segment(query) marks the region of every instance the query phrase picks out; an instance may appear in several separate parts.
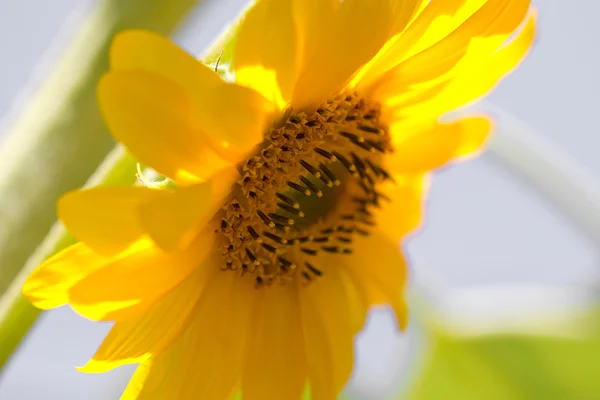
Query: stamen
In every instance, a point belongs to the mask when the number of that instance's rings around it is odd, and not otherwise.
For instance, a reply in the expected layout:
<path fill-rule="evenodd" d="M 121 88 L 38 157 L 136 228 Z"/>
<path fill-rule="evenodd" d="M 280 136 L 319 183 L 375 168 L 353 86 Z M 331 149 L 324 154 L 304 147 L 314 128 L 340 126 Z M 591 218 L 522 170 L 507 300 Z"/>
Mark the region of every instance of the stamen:
<path fill-rule="evenodd" d="M 317 250 L 306 248 L 300 248 L 300 250 L 304 253 L 308 255 L 314 256 L 317 255 Z"/>
<path fill-rule="evenodd" d="M 381 134 L 381 130 L 377 128 L 365 125 L 359 125 L 358 128 L 359 129 L 366 132 L 378 134 Z"/>
<path fill-rule="evenodd" d="M 347 159 L 343 156 L 337 152 L 334 152 L 335 156 L 337 157 L 347 170 L 353 174 L 353 176 L 358 176 L 357 172 L 356 171 L 356 166 L 355 166 Z"/>
<path fill-rule="evenodd" d="M 254 265 L 258 266 L 260 263 L 251 250 L 247 248 L 245 248 L 245 251 L 248 256 Z"/>
<path fill-rule="evenodd" d="M 290 213 L 295 215 L 299 217 L 303 217 L 305 216 L 304 212 L 288 205 L 289 204 L 279 202 L 278 204 L 277 202 L 278 207 L 279 207 Z"/>
<path fill-rule="evenodd" d="M 257 210 L 257 215 L 261 218 L 263 222 L 271 228 L 275 228 L 275 223 L 261 211 L 259 210 Z"/>
<path fill-rule="evenodd" d="M 274 247 L 266 243 L 262 243 L 261 246 L 266 250 L 272 253 L 276 254 L 278 253 L 277 248 Z"/>
<path fill-rule="evenodd" d="M 272 219 L 282 224 L 285 224 L 292 225 L 296 222 L 293 219 L 289 218 L 273 213 L 269 213 L 268 216 Z"/>
<path fill-rule="evenodd" d="M 321 271 L 308 262 L 305 262 L 305 266 L 315 275 L 317 276 L 321 276 L 323 275 L 322 271 Z"/>
<path fill-rule="evenodd" d="M 263 241 L 261 240 L 259 235 L 252 226 L 247 226 L 247 229 L 250 234 L 254 240 L 255 240 L 259 243 Z"/>
<path fill-rule="evenodd" d="M 317 178 L 319 178 L 322 176 L 321 175 L 320 171 L 319 171 L 307 162 L 303 160 L 300 160 L 299 162 L 306 170 Z"/>
<path fill-rule="evenodd" d="M 319 167 L 324 173 L 333 183 L 335 186 L 339 186 L 341 183 L 335 176 L 324 164 L 320 163 L 319 166 Z"/>
<path fill-rule="evenodd" d="M 323 149 L 317 147 L 314 150 L 316 153 L 326 158 L 331 161 L 336 161 L 336 157 L 331 153 Z"/>
<path fill-rule="evenodd" d="M 306 196 L 310 196 L 311 195 L 311 191 L 293 182 L 287 181 L 286 184 L 291 188 L 297 191 L 306 195 Z"/>
<path fill-rule="evenodd" d="M 276 197 L 282 201 L 286 203 L 290 206 L 296 209 L 299 209 L 300 207 L 299 203 L 280 193 L 276 193 Z"/>
<path fill-rule="evenodd" d="M 273 234 L 269 232 L 263 232 L 263 235 L 272 240 L 278 243 L 283 244 L 287 244 L 288 242 L 288 240 L 279 236 Z"/>
<path fill-rule="evenodd" d="M 322 197 L 323 195 L 322 191 L 317 188 L 312 182 L 305 177 L 301 175 L 299 179 L 313 192 L 316 193 L 317 197 Z"/>

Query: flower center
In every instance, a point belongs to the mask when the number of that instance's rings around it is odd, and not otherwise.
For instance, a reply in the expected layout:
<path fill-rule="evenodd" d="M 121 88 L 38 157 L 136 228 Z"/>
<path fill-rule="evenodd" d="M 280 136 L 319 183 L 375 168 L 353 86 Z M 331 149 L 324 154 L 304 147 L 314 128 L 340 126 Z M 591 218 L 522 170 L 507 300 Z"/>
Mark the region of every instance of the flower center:
<path fill-rule="evenodd" d="M 243 275 L 252 274 L 258 287 L 267 286 L 274 282 L 301 279 L 308 283 L 324 274 L 318 263 L 320 253 L 332 253 L 345 257 L 351 255 L 353 239 L 358 235 L 367 235 L 374 225 L 373 212 L 387 198 L 377 190 L 377 183 L 392 177 L 381 167 L 384 154 L 392 151 L 387 128 L 379 123 L 380 111 L 378 104 L 354 95 L 341 95 L 320 106 L 311 116 L 304 112 L 288 114 L 281 125 L 267 132 L 261 151 L 249 158 L 242 167 L 242 179 L 237 182 L 220 215 L 221 221 L 217 233 L 225 270 L 239 271 Z"/>

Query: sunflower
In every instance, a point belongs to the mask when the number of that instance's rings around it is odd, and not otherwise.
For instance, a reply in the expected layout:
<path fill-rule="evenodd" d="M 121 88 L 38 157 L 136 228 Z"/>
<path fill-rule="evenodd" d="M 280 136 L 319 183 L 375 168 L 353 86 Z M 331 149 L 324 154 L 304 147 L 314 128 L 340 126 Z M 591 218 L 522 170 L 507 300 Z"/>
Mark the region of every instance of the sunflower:
<path fill-rule="evenodd" d="M 352 372 L 354 335 L 362 328 L 369 306 L 390 304 L 402 329 L 408 319 L 403 294 L 407 266 L 397 243 L 420 224 L 428 172 L 478 151 L 491 128 L 487 118 L 477 116 L 456 120 L 440 119 L 447 113 L 484 95 L 526 55 L 534 37 L 534 17 L 527 0 L 259 0 L 247 11 L 236 33 L 229 81 L 164 38 L 142 30 L 125 31 L 115 38 L 110 51 L 110 69 L 98 85 L 98 101 L 109 130 L 138 160 L 171 180 L 167 187 L 99 187 L 67 193 L 58 203 L 58 217 L 80 242 L 53 256 L 32 273 L 23 290 L 37 308 L 48 309 L 67 304 L 90 320 L 115 321 L 111 331 L 83 371 L 100 373 L 127 363 L 141 363 L 124 394 L 123 399 L 226 399 L 240 389 L 245 400 L 299 399 L 307 389 L 315 400 L 336 398 Z"/>

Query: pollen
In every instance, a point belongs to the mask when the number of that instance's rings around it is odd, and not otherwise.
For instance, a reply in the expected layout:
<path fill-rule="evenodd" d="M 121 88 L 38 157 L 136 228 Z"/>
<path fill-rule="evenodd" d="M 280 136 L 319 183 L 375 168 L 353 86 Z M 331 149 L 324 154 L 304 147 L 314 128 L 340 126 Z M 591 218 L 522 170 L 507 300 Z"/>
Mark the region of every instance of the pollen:
<path fill-rule="evenodd" d="M 223 270 L 237 271 L 241 276 L 252 275 L 258 289 L 277 282 L 284 283 L 299 279 L 308 284 L 325 274 L 319 263 L 323 254 L 351 257 L 354 237 L 368 235 L 375 224 L 372 210 L 388 199 L 377 190 L 378 183 L 392 178 L 382 165 L 383 156 L 392 151 L 387 127 L 380 123 L 380 105 L 353 94 L 345 94 L 337 97 L 320 106 L 313 112 L 288 113 L 279 125 L 268 130 L 260 150 L 239 166 L 242 178 L 236 183 L 220 214 L 220 228 L 216 231 L 224 265 Z"/>

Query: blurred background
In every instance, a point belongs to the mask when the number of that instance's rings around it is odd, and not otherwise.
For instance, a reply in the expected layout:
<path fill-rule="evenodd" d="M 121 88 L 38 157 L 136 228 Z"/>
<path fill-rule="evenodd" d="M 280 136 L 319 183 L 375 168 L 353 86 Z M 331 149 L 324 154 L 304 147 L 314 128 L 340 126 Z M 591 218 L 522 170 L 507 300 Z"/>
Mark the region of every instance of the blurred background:
<path fill-rule="evenodd" d="M 426 225 L 404 244 L 412 263 L 412 295 L 418 299 L 429 322 L 415 321 L 407 333 L 395 333 L 390 314 L 385 309 L 373 311 L 366 331 L 358 338 L 357 367 L 346 394 L 357 399 L 398 398 L 396 392 L 413 399 L 455 398 L 460 399 L 600 399 L 600 387 L 595 387 L 600 365 L 589 356 L 600 349 L 593 338 L 581 338 L 582 330 L 595 324 L 594 306 L 600 277 L 597 252 L 600 228 L 596 186 L 600 179 L 598 112 L 600 101 L 600 59 L 596 50 L 600 27 L 596 22 L 600 3 L 589 0 L 534 0 L 539 12 L 539 35 L 533 51 L 517 71 L 507 78 L 486 101 L 465 112 L 482 111 L 497 118 L 497 135 L 490 150 L 480 158 L 439 172 L 431 189 Z M 70 399 L 117 400 L 134 368 L 124 368 L 101 375 L 84 375 L 74 370 L 91 356 L 111 326 L 88 322 L 64 308 L 43 314 L 10 363 L 0 374 L 0 400 Z M 0 0 L 0 48 L 4 62 L 0 66 L 0 135 L 7 131 L 18 117 L 22 107 L 59 60 L 69 39 L 85 24 L 96 0 Z M 242 8 L 245 0 L 205 0 L 189 14 L 172 38 L 198 56 Z M 7 138 L 0 136 L 0 146 Z"/>

